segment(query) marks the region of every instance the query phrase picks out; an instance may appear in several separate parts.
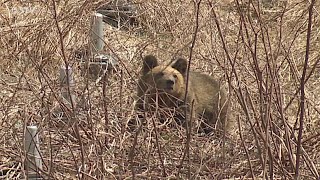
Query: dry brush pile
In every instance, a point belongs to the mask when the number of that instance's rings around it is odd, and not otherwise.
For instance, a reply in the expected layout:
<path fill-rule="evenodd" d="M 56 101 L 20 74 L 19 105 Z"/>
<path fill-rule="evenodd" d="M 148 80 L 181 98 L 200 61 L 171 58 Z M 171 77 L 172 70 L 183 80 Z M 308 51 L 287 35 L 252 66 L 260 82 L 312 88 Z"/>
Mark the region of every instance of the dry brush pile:
<path fill-rule="evenodd" d="M 134 23 L 119 22 L 117 27 L 105 24 L 105 53 L 117 59 L 118 63 L 114 70 L 105 72 L 105 76 L 96 80 L 87 75 L 77 53 L 86 52 L 90 43 L 90 21 L 94 11 L 111 3 L 107 1 L 72 0 L 68 1 L 0 1 L 0 74 L 0 174 L 2 178 L 20 178 L 25 176 L 24 166 L 25 156 L 23 141 L 25 127 L 29 125 L 37 125 L 39 129 L 41 155 L 43 160 L 43 168 L 39 174 L 50 179 L 126 179 L 134 177 L 138 179 L 224 179 L 232 178 L 257 179 L 293 179 L 298 176 L 302 179 L 320 179 L 320 116 L 319 87 L 320 34 L 319 1 L 268 1 L 224 0 L 172 1 L 166 0 L 130 1 L 134 12 Z M 162 61 L 167 63 L 177 56 L 182 56 L 189 60 L 192 70 L 204 72 L 225 83 L 231 103 L 229 119 L 234 122 L 234 135 L 223 138 L 213 136 L 202 136 L 195 133 L 187 134 L 183 128 L 173 123 L 161 124 L 154 115 L 147 118 L 147 122 L 138 133 L 127 129 L 127 121 L 138 117 L 134 107 L 136 87 L 141 67 L 142 56 L 152 53 Z M 61 97 L 61 87 L 59 81 L 59 68 L 67 65 L 72 67 L 74 72 L 75 86 L 69 89 L 76 95 L 75 102 L 68 104 Z M 57 110 L 64 112 L 65 116 L 59 118 Z"/>

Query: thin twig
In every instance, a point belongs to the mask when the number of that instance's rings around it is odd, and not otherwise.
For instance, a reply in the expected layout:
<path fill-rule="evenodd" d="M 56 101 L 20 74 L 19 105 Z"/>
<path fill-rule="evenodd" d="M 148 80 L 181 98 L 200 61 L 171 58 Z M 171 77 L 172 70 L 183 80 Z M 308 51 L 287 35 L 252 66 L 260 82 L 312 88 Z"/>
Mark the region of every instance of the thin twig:
<path fill-rule="evenodd" d="M 313 7 L 315 3 L 315 0 L 311 0 L 311 3 L 309 7 L 308 22 L 307 35 L 306 44 L 306 48 L 304 65 L 300 83 L 300 110 L 299 125 L 299 129 L 298 136 L 296 161 L 295 178 L 296 180 L 299 178 L 300 158 L 302 142 L 302 135 L 304 122 L 305 102 L 305 82 L 306 74 L 308 66 L 309 59 L 310 43 L 311 38 L 312 22 Z"/>
<path fill-rule="evenodd" d="M 201 0 L 196 1 L 196 0 L 194 2 L 196 16 L 195 19 L 195 23 L 193 36 L 189 52 L 189 59 L 187 68 L 186 81 L 185 79 L 186 84 L 185 88 L 184 105 L 185 109 L 184 110 L 186 125 L 186 138 L 187 136 L 185 150 L 182 158 L 180 162 L 178 173 L 179 174 L 183 164 L 184 160 L 186 156 L 189 158 L 190 158 L 190 152 L 191 128 L 192 115 L 193 105 L 194 101 L 191 102 L 191 106 L 190 104 L 188 105 L 192 107 L 187 108 L 187 100 L 189 81 L 189 77 L 190 67 L 192 60 L 193 51 L 195 44 L 197 36 L 199 25 L 199 16 L 200 10 L 199 12 L 201 1 Z M 191 176 L 190 168 L 190 164 L 188 162 L 188 176 L 189 180 Z"/>

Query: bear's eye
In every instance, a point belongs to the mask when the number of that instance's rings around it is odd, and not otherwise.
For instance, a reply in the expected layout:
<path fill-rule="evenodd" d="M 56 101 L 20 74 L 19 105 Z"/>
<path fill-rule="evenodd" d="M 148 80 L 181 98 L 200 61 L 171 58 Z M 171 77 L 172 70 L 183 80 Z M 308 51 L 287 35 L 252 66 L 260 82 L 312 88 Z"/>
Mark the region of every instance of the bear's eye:
<path fill-rule="evenodd" d="M 172 76 L 176 79 L 177 79 L 177 75 L 175 74 Z"/>
<path fill-rule="evenodd" d="M 164 75 L 164 73 L 162 72 L 160 72 L 156 75 L 159 77 L 165 76 Z"/>

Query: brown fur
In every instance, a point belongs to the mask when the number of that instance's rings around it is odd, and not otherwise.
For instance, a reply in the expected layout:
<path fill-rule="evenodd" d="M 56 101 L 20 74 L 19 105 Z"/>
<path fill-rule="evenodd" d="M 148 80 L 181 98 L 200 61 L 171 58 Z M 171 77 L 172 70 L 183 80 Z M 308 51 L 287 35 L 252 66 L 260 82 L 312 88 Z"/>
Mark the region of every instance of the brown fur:
<path fill-rule="evenodd" d="M 143 63 L 142 75 L 139 80 L 137 93 L 138 99 L 136 107 L 140 110 L 143 111 L 149 110 L 154 111 L 156 107 L 162 108 L 166 107 L 179 109 L 179 112 L 185 112 L 183 108 L 186 89 L 187 60 L 180 58 L 175 61 L 171 64 L 167 66 L 159 65 L 157 60 L 153 55 L 149 55 L 144 58 Z M 202 119 L 201 128 L 204 132 L 211 132 L 216 127 L 221 130 L 228 128 L 227 119 L 227 114 L 228 104 L 225 91 L 220 88 L 220 84 L 208 75 L 190 71 L 189 76 L 188 92 L 186 100 L 188 115 L 193 114 L 192 118 Z M 183 116 L 177 115 L 178 120 L 184 122 Z"/>

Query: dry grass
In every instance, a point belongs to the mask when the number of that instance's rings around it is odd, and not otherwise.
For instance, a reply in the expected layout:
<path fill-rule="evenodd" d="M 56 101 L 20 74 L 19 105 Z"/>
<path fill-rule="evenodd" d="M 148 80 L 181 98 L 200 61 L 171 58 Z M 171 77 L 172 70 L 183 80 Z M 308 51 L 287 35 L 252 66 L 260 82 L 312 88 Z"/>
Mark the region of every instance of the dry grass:
<path fill-rule="evenodd" d="M 50 179 L 127 179 L 133 176 L 137 179 L 223 179 L 231 178 L 256 179 L 293 179 L 299 175 L 301 179 L 319 179 L 320 165 L 320 89 L 319 82 L 320 38 L 319 0 L 313 7 L 311 26 L 308 30 L 310 1 L 271 1 L 263 0 L 259 3 L 239 0 L 201 1 L 199 10 L 193 1 L 175 1 L 163 0 L 135 1 L 139 25 L 122 30 L 106 25 L 105 52 L 118 59 L 119 65 L 114 72 L 108 72 L 105 79 L 97 83 L 80 74 L 80 62 L 75 56 L 76 51 L 86 48 L 89 41 L 91 13 L 105 1 L 31 1 L 27 2 L 15 0 L 1 2 L 0 12 L 0 90 L 0 171 L 9 171 L 6 175 L 0 176 L 7 179 L 24 177 L 23 163 L 25 159 L 23 140 L 24 129 L 28 125 L 38 125 L 41 142 L 41 149 L 44 165 L 42 175 Z M 134 97 L 141 64 L 141 57 L 147 54 L 154 54 L 164 62 L 168 62 L 177 55 L 191 59 L 191 69 L 209 74 L 226 83 L 232 106 L 230 110 L 230 119 L 235 122 L 236 137 L 221 139 L 212 136 L 204 137 L 193 133 L 187 138 L 185 130 L 179 126 L 160 124 L 155 117 L 148 117 L 146 124 L 139 133 L 131 132 L 126 129 L 126 121 L 137 117 L 134 107 Z M 63 104 L 60 97 L 59 68 L 67 64 L 71 65 L 75 72 L 76 86 L 72 88 L 77 98 L 76 106 L 63 108 L 67 116 L 63 122 L 52 115 L 54 111 Z"/>

